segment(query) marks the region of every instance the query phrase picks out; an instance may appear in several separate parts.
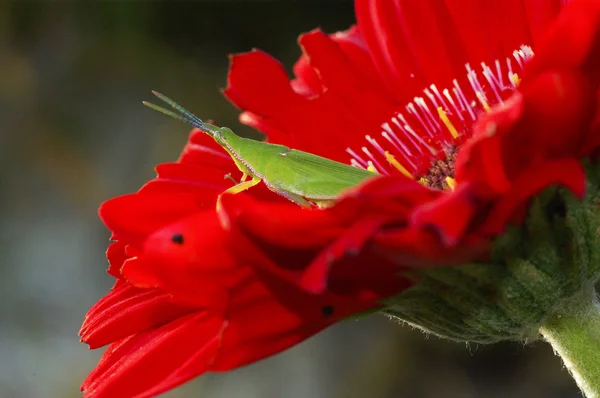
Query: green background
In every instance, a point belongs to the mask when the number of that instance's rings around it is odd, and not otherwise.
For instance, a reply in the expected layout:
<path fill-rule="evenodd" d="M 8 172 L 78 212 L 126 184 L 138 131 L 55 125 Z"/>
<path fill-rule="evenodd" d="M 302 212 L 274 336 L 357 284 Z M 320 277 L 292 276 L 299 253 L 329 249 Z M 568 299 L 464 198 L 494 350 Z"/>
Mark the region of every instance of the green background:
<path fill-rule="evenodd" d="M 104 254 L 109 235 L 95 214 L 99 204 L 110 197 L 134 191 L 154 175 L 154 165 L 176 159 L 186 140 L 188 128 L 142 106 L 140 101 L 151 99 L 150 89 L 162 91 L 199 115 L 252 137 L 260 136 L 237 121 L 238 111 L 219 93 L 226 83 L 227 54 L 260 48 L 281 59 L 289 70 L 301 52 L 295 42 L 299 33 L 321 26 L 327 32 L 346 29 L 355 21 L 351 1 L 292 2 L 276 1 L 120 2 L 37 2 L 26 0 L 0 3 L 0 254 L 0 398 L 77 397 L 80 382 L 97 361 L 102 350 L 90 352 L 78 340 L 77 332 L 86 310 L 109 289 L 113 281 L 106 273 Z M 516 343 L 485 347 L 445 342 L 391 322 L 379 315 L 366 319 L 337 325 L 280 355 L 229 373 L 207 375 L 165 395 L 169 397 L 248 397 L 252 398 L 361 397 L 580 397 L 561 363 L 544 343 L 525 346 Z"/>

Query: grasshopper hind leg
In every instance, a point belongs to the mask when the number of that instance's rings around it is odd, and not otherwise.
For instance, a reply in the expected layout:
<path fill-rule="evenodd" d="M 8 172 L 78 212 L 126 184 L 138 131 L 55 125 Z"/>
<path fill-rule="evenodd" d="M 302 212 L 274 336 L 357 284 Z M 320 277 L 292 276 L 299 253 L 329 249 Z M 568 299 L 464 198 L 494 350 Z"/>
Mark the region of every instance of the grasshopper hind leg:
<path fill-rule="evenodd" d="M 219 195 L 217 202 L 217 208 L 220 208 L 220 199 L 223 194 L 237 194 L 241 192 L 245 191 L 251 188 L 261 182 L 261 178 L 254 178 L 248 181 L 243 181 L 229 188 Z M 269 189 L 274 192 L 280 195 L 302 207 L 312 207 L 315 205 L 313 203 L 305 199 L 301 196 L 296 194 L 284 191 L 278 190 L 268 184 L 266 184 Z"/>

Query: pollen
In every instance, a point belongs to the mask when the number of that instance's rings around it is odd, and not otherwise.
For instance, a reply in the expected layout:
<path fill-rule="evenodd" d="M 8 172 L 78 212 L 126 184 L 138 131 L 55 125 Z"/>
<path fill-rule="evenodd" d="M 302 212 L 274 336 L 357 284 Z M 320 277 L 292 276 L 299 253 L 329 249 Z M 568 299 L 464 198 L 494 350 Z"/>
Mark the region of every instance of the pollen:
<path fill-rule="evenodd" d="M 476 96 L 479 101 L 486 112 L 490 112 L 491 111 L 491 107 L 484 97 L 483 93 L 478 91 L 477 93 L 476 91 Z"/>
<path fill-rule="evenodd" d="M 409 171 L 397 161 L 395 157 L 387 151 L 385 151 L 385 156 L 388 162 L 396 169 L 402 174 L 406 176 L 407 177 L 412 179 L 413 177 Z"/>
<path fill-rule="evenodd" d="M 450 177 L 446 177 L 446 182 L 450 189 L 453 190 L 455 189 L 456 185 L 456 181 L 455 179 Z"/>
<path fill-rule="evenodd" d="M 512 74 L 510 77 L 511 81 L 514 83 L 515 87 L 518 87 L 520 84 L 521 80 L 517 74 Z"/>
<path fill-rule="evenodd" d="M 456 157 L 458 150 L 457 146 L 445 150 L 446 155 L 444 159 L 437 160 L 427 172 L 427 173 L 419 177 L 418 181 L 422 184 L 432 188 L 443 190 L 454 190 L 456 183 L 454 176 L 454 169 Z"/>
<path fill-rule="evenodd" d="M 439 116 L 442 121 L 455 140 L 459 137 L 459 133 L 450 120 L 447 115 L 447 114 L 442 107 L 438 107 L 437 110 Z"/>

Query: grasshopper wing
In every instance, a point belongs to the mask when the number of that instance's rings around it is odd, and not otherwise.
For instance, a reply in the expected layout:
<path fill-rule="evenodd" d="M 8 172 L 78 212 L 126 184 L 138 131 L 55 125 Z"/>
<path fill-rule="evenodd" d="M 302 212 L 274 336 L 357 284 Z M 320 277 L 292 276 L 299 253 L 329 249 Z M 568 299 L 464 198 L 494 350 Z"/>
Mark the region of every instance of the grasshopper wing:
<path fill-rule="evenodd" d="M 308 199 L 324 200 L 337 198 L 342 190 L 357 185 L 370 178 L 378 176 L 377 174 L 315 155 L 295 150 L 279 153 L 283 160 L 277 163 L 276 173 L 270 173 L 273 175 L 286 176 L 286 189 Z M 280 181 L 272 180 L 273 185 L 277 185 Z"/>

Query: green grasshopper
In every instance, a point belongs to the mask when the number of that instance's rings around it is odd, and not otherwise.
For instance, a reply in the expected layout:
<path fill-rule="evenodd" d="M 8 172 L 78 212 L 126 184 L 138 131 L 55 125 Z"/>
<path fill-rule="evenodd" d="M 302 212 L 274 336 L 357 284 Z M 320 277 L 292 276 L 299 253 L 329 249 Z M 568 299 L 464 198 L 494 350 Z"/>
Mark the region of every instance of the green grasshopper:
<path fill-rule="evenodd" d="M 266 143 L 237 136 L 230 128 L 219 127 L 206 123 L 172 100 L 158 92 L 152 91 L 154 95 L 175 109 L 178 113 L 163 108 L 145 101 L 144 105 L 195 127 L 209 135 L 231 156 L 236 165 L 243 174 L 240 182 L 223 193 L 238 193 L 248 189 L 262 181 L 272 191 L 302 206 L 308 207 L 314 205 L 325 207 L 338 197 L 343 190 L 361 183 L 367 179 L 377 176 L 375 173 L 301 151 L 291 149 L 285 146 Z"/>

